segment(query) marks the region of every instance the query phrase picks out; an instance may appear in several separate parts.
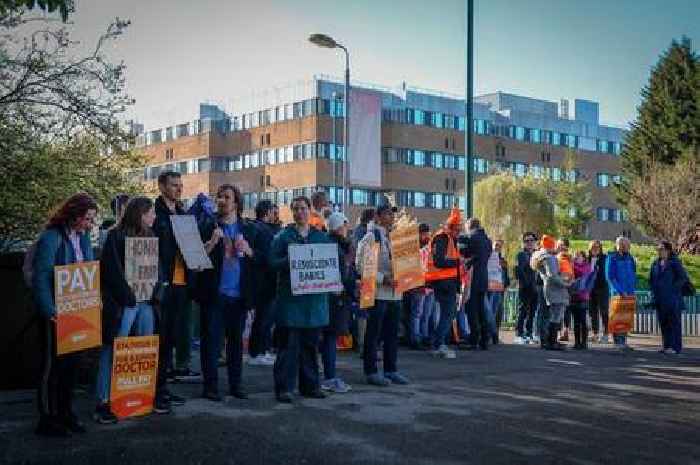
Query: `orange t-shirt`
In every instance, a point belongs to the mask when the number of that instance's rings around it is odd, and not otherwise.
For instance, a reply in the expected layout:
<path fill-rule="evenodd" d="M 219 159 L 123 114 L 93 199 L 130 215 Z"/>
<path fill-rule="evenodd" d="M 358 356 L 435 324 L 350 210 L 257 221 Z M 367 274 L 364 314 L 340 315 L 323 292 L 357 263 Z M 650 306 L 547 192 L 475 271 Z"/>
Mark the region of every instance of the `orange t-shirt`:
<path fill-rule="evenodd" d="M 174 268 L 173 275 L 172 284 L 175 285 L 182 286 L 186 285 L 186 279 L 185 264 L 182 256 L 180 252 L 178 251 L 175 258 Z"/>
<path fill-rule="evenodd" d="M 318 212 L 314 211 L 313 210 L 310 214 L 309 225 L 315 228 L 320 231 L 324 231 L 325 229 L 325 222 L 323 218 Z"/>

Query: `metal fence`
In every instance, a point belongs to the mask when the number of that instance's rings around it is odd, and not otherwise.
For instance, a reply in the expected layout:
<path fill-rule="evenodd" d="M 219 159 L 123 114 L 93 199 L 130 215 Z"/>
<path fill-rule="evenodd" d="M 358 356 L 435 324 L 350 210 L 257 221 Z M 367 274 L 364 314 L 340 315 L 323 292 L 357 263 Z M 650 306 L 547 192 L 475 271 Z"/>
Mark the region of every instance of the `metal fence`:
<path fill-rule="evenodd" d="M 634 328 L 633 333 L 642 334 L 660 335 L 660 329 L 655 308 L 647 307 L 651 300 L 651 291 L 636 291 L 637 303 L 637 309 L 635 317 Z M 683 336 L 700 336 L 700 292 L 693 296 L 684 298 L 686 308 L 683 312 L 681 318 Z M 504 322 L 506 326 L 513 326 L 517 323 L 518 310 L 518 293 L 517 289 L 508 289 L 505 296 L 504 303 Z"/>

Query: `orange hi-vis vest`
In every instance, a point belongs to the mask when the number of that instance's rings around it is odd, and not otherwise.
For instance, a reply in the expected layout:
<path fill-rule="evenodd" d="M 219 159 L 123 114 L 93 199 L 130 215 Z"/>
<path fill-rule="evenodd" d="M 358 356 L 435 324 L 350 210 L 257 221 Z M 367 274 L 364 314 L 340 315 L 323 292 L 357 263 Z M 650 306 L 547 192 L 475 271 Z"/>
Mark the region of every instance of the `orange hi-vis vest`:
<path fill-rule="evenodd" d="M 459 260 L 459 254 L 454 240 L 450 234 L 444 229 L 437 232 L 431 239 L 429 247 L 429 252 L 424 276 L 426 282 L 453 279 L 457 279 L 459 275 L 458 267 L 444 268 L 437 268 L 434 264 L 434 251 L 433 247 L 435 238 L 444 233 L 448 239 L 447 255 L 446 258 L 450 259 Z"/>

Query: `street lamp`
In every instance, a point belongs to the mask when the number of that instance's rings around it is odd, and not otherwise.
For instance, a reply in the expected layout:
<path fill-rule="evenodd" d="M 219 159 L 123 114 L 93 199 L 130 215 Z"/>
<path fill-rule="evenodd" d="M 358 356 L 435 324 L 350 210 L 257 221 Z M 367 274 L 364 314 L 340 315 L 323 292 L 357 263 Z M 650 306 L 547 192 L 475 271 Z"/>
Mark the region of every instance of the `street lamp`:
<path fill-rule="evenodd" d="M 473 135 L 473 97 L 474 81 L 473 77 L 474 57 L 474 20 L 473 16 L 474 4 L 474 0 L 467 0 L 467 64 L 466 101 L 465 168 L 465 214 L 468 218 L 473 216 L 473 183 L 474 179 L 473 166 L 473 154 L 474 150 Z"/>
<path fill-rule="evenodd" d="M 349 205 L 349 189 L 348 176 L 349 172 L 348 168 L 349 156 L 349 104 L 350 82 L 350 76 L 349 53 L 346 47 L 339 43 L 329 36 L 322 34 L 312 34 L 308 40 L 312 43 L 323 48 L 338 48 L 344 51 L 346 60 L 345 75 L 345 87 L 343 99 L 344 101 L 344 138 L 343 136 L 344 148 L 343 179 L 343 203 L 342 201 L 343 210 L 347 213 L 346 207 Z"/>

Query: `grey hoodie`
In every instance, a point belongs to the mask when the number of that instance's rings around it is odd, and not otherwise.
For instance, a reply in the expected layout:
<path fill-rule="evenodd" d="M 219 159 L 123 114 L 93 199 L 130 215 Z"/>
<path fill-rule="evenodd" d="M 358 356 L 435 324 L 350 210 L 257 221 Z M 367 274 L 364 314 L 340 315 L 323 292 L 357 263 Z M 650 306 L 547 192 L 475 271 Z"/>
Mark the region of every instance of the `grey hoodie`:
<path fill-rule="evenodd" d="M 562 278 L 559 270 L 558 261 L 556 256 L 544 250 L 540 250 L 532 254 L 531 262 L 536 263 L 536 269 L 540 275 L 544 283 L 544 295 L 548 305 L 567 305 L 571 302 L 568 289 L 570 284 Z"/>

